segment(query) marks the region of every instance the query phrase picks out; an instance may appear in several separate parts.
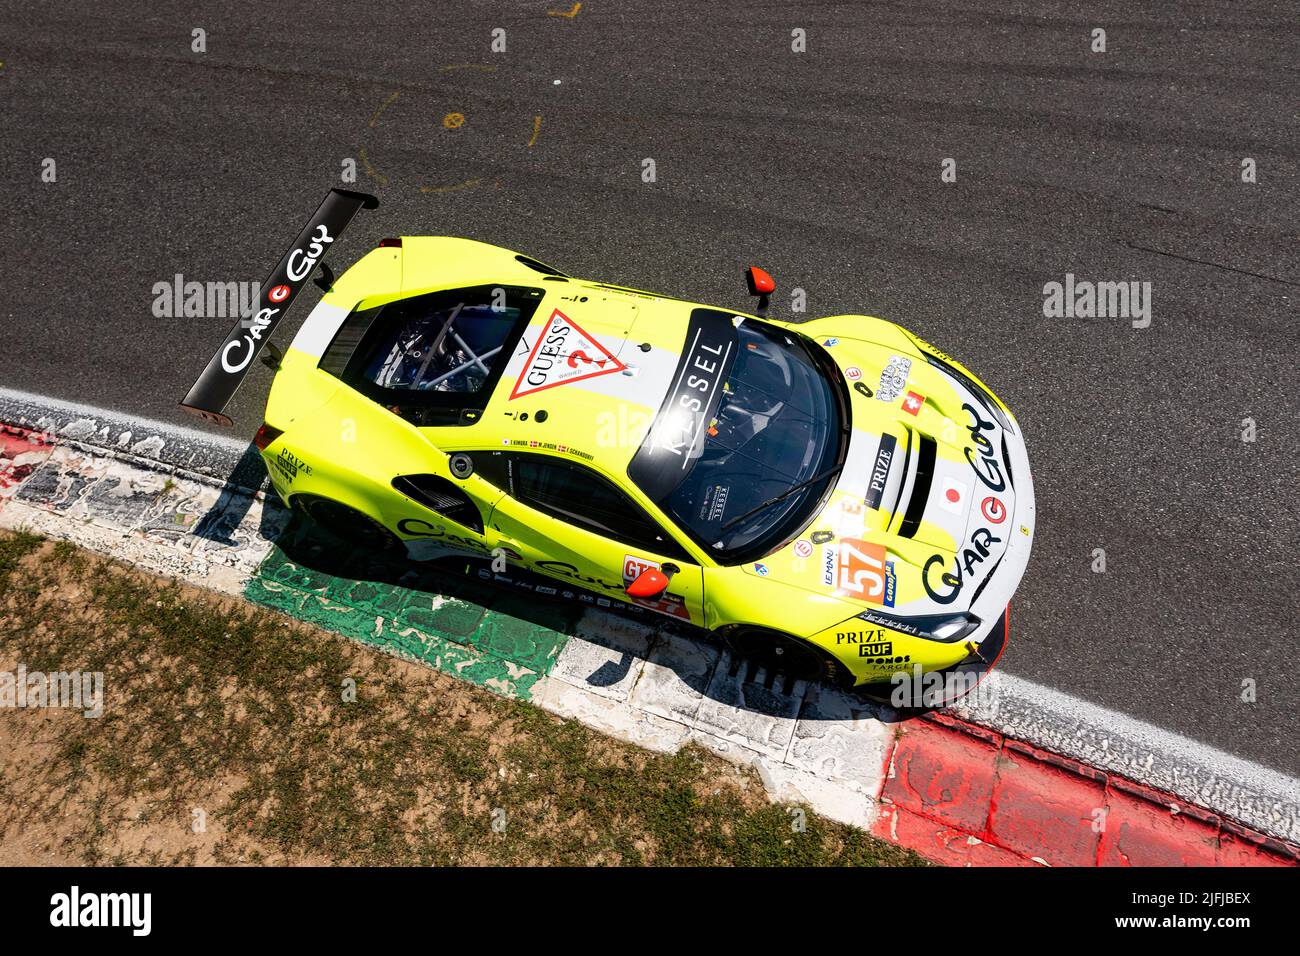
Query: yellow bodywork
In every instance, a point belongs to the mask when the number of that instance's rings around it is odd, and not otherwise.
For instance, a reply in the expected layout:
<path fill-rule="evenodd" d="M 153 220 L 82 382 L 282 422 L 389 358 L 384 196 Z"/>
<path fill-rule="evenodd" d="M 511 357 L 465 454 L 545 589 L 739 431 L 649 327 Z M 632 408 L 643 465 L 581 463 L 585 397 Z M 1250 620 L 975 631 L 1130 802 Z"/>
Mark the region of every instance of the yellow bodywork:
<path fill-rule="evenodd" d="M 627 467 L 659 408 L 652 389 L 639 398 L 634 373 L 602 377 L 597 391 L 577 383 L 510 399 L 515 380 L 507 371 L 473 425 L 417 427 L 318 368 L 320 347 L 309 347 L 311 316 L 283 358 L 268 398 L 265 422 L 285 433 L 263 451 L 275 492 L 289 504 L 297 494 L 321 495 L 362 511 L 416 547 L 422 542 L 485 556 L 500 548 L 513 562 L 616 601 L 630 601 L 623 589 L 636 562 L 659 563 L 675 559 L 632 549 L 522 506 L 477 474 L 456 480 L 447 466 L 450 453 L 521 448 L 582 463 L 617 485 L 677 540 L 692 562 L 682 562 L 670 590 L 681 602 L 667 610 L 712 630 L 735 624 L 758 625 L 809 640 L 833 656 L 860 683 L 884 681 L 897 671 L 946 669 L 969 656 L 968 646 L 913 636 L 857 617 L 867 605 L 840 580 L 827 584 L 833 548 L 813 541 L 888 541 L 890 559 L 910 572 L 937 554 L 960 554 L 962 544 L 951 531 L 925 520 L 908 539 L 886 525 L 886 511 L 864 508 L 859 488 L 838 485 L 807 529 L 758 562 L 723 567 L 676 526 L 627 476 Z M 352 311 L 425 292 L 492 283 L 528 286 L 546 292 L 528 330 L 542 329 L 555 306 L 591 336 L 600 339 L 642 375 L 682 353 L 685 317 L 696 304 L 597 283 L 548 277 L 522 263 L 510 251 L 463 239 L 404 236 L 401 247 L 374 249 L 345 272 L 317 308 Z M 946 377 L 924 360 L 927 351 L 969 375 L 965 369 L 889 321 L 846 314 L 799 324 L 762 320 L 823 343 L 843 371 L 860 381 L 876 377 L 881 353 L 913 359 L 908 385 L 926 398 L 915 424 L 936 437 L 939 459 L 967 469 L 972 435 L 960 425 L 962 398 Z M 481 536 L 438 515 L 392 488 L 394 475 L 432 473 L 456 482 L 480 508 L 486 526 Z M 894 429 L 899 410 L 866 395 L 867 390 L 851 390 L 854 437 Z M 902 606 L 922 595 L 921 576 L 897 573 L 893 603 Z"/>

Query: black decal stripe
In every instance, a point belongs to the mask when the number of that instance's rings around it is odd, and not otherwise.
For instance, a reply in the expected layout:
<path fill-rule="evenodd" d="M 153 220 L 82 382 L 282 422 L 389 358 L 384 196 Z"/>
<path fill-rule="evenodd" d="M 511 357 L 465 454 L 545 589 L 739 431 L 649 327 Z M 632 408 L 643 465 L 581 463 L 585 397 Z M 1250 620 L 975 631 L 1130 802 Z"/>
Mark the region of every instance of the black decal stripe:
<path fill-rule="evenodd" d="M 897 495 L 890 511 L 890 515 L 886 525 L 886 529 L 891 525 L 900 505 L 903 492 L 906 483 L 912 448 L 912 433 L 910 429 L 904 429 L 905 451 Z"/>
<path fill-rule="evenodd" d="M 931 489 L 937 452 L 937 442 L 929 436 L 921 435 L 916 476 L 911 497 L 899 532 L 900 536 L 911 538 L 915 535 L 924 514 Z"/>

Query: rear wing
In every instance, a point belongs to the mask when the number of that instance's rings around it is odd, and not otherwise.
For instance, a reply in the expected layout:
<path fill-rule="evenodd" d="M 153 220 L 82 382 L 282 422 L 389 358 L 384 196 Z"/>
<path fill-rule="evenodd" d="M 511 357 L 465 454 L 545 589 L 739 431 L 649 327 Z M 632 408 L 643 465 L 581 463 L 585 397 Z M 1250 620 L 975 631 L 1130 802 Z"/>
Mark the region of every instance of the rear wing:
<path fill-rule="evenodd" d="M 254 311 L 239 320 L 181 403 L 182 408 L 209 421 L 226 426 L 233 425 L 224 410 L 238 388 L 252 363 L 315 270 L 322 257 L 340 236 L 361 208 L 376 209 L 379 201 L 369 194 L 333 188 L 261 287 L 259 301 Z"/>

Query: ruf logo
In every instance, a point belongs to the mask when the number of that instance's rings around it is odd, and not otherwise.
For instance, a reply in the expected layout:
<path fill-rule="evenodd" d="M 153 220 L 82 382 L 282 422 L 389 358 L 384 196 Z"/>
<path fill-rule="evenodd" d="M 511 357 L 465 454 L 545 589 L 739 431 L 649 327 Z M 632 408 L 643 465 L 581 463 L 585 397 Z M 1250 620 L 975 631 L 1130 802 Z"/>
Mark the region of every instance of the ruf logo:
<path fill-rule="evenodd" d="M 280 303 L 287 299 L 291 291 L 289 285 L 281 284 L 272 288 L 268 293 L 268 299 L 274 303 Z"/>

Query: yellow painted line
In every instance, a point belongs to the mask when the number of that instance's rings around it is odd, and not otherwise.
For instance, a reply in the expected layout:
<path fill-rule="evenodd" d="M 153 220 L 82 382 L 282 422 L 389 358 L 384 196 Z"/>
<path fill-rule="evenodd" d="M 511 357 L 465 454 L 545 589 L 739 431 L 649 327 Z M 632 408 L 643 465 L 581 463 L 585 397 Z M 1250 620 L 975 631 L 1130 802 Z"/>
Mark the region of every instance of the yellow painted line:
<path fill-rule="evenodd" d="M 567 11 L 563 11 L 547 10 L 548 16 L 568 18 L 571 19 L 577 16 L 582 6 L 581 2 L 575 2 L 571 10 Z"/>
<path fill-rule="evenodd" d="M 368 126 L 374 128 L 381 115 L 390 105 L 398 99 L 400 95 L 400 91 L 395 91 L 383 101 L 370 120 Z"/>
<path fill-rule="evenodd" d="M 478 178 L 454 185 L 441 187 L 425 186 L 420 186 L 419 191 L 424 194 L 434 194 L 451 192 L 473 187 L 482 182 L 482 178 Z"/>
<path fill-rule="evenodd" d="M 380 173 L 371 164 L 368 159 L 366 151 L 364 147 L 360 147 L 359 152 L 359 156 L 363 165 L 363 170 L 367 176 L 379 183 L 381 185 L 387 185 L 388 179 Z"/>
<path fill-rule="evenodd" d="M 534 126 L 532 136 L 530 140 L 527 144 L 528 148 L 532 148 L 538 139 L 542 123 L 542 116 L 539 114 L 534 116 Z"/>

